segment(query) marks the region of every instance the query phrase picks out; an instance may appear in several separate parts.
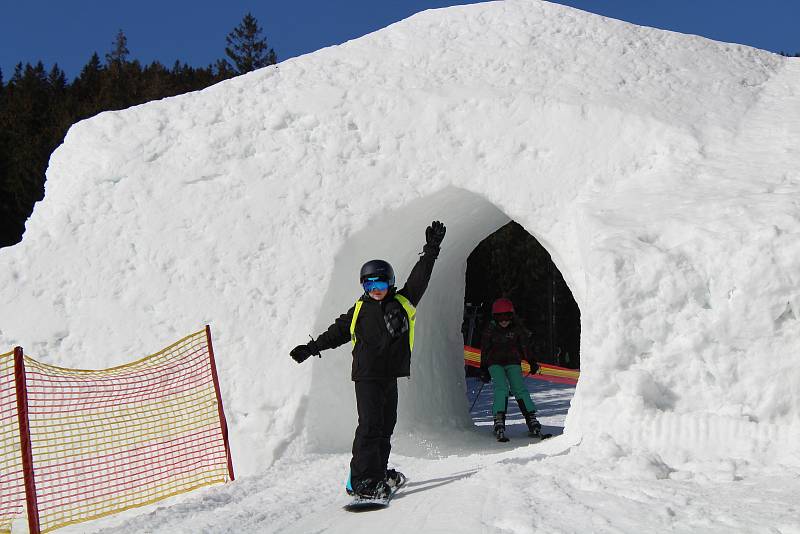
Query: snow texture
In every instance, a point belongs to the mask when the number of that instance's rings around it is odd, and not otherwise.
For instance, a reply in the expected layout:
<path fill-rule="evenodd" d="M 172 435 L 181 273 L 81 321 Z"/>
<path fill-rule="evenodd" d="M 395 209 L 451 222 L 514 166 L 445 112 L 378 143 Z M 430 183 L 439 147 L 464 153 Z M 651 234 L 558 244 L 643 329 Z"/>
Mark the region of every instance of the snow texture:
<path fill-rule="evenodd" d="M 710 531 L 750 524 L 741 511 L 726 513 L 724 495 L 749 495 L 770 472 L 795 489 L 800 471 L 800 134 L 800 61 L 742 46 L 632 25 L 544 2 L 512 0 L 423 12 L 372 34 L 227 81 L 205 90 L 95 117 L 74 126 L 49 162 L 45 200 L 37 204 L 21 244 L 0 251 L 0 347 L 24 346 L 27 353 L 49 363 L 80 368 L 106 368 L 148 353 L 211 323 L 237 473 L 263 477 L 263 470 L 301 470 L 314 459 L 325 474 L 341 472 L 356 423 L 348 346 L 298 366 L 287 356 L 290 348 L 321 332 L 358 297 L 357 271 L 365 260 L 384 257 L 393 264 L 401 284 L 422 249 L 426 224 L 441 219 L 449 229 L 428 290 L 420 305 L 411 380 L 401 380 L 399 418 L 394 451 L 428 473 L 492 464 L 451 485 L 463 496 L 492 478 L 490 501 L 511 499 L 520 522 L 474 517 L 476 529 L 534 533 L 528 479 L 541 476 L 553 500 L 564 485 L 580 486 L 564 499 L 606 511 L 595 530 L 637 531 L 615 512 L 629 487 L 650 494 L 640 506 L 652 504 L 655 491 L 682 496 L 659 513 L 635 514 L 648 530 L 658 530 L 699 479 L 724 486 L 698 490 L 720 517 L 695 509 Z M 512 462 L 469 452 L 476 434 L 466 406 L 460 331 L 466 258 L 479 241 L 513 218 L 546 246 L 581 309 L 582 374 L 561 436 L 517 454 Z M 751 490 L 729 486 L 744 477 Z M 436 458 L 457 457 L 439 467 Z M 597 492 L 611 494 L 606 507 Z"/>

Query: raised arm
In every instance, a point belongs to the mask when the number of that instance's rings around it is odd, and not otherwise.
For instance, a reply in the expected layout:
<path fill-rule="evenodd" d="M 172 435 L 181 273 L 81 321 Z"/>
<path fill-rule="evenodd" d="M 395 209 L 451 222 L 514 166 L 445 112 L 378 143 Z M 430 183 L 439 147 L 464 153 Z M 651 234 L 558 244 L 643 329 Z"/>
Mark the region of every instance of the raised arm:
<path fill-rule="evenodd" d="M 434 220 L 431 225 L 426 229 L 426 243 L 423 247 L 423 254 L 413 268 L 404 286 L 398 292 L 409 299 L 414 306 L 418 304 L 427 288 L 432 272 L 435 261 L 438 257 L 440 249 L 440 245 L 445 235 L 446 229 L 443 223 Z"/>

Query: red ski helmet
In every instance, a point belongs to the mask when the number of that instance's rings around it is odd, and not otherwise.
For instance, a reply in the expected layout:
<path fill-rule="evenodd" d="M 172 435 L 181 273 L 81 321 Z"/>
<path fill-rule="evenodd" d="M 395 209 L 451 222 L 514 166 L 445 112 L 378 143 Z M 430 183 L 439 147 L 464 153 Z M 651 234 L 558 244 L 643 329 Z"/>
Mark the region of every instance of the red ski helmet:
<path fill-rule="evenodd" d="M 506 298 L 500 298 L 495 300 L 492 306 L 492 315 L 498 314 L 507 313 L 514 313 L 514 308 L 513 304 L 511 300 Z"/>

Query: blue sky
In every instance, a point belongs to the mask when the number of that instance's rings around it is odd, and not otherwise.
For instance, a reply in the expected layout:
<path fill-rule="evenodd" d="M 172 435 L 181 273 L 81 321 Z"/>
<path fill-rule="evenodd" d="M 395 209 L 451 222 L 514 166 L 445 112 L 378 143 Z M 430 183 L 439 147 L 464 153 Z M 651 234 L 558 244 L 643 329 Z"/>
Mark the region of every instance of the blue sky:
<path fill-rule="evenodd" d="M 127 36 L 131 57 L 146 63 L 157 60 L 170 66 L 177 58 L 196 66 L 204 66 L 224 56 L 225 36 L 239 23 L 246 12 L 252 12 L 263 28 L 269 44 L 281 60 L 364 35 L 425 9 L 477 2 L 445 0 L 279 0 L 210 2 L 179 0 L 121 2 L 92 0 L 49 1 L 37 0 L 0 0 L 0 67 L 7 82 L 16 63 L 43 61 L 48 68 L 57 62 L 72 79 L 95 50 L 102 56 L 109 50 L 118 30 L 122 29 Z M 718 40 L 745 44 L 772 51 L 800 52 L 800 0 L 619 0 L 558 0 L 563 4 L 634 23 L 704 36 Z"/>

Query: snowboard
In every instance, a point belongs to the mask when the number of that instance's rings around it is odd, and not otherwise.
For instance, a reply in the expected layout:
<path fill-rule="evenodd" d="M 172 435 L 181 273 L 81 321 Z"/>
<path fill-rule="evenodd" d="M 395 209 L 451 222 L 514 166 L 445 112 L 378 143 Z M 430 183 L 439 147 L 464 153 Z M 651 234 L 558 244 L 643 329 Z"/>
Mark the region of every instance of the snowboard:
<path fill-rule="evenodd" d="M 354 512 L 358 512 L 382 509 L 388 507 L 391 500 L 398 490 L 405 485 L 407 478 L 403 475 L 400 482 L 397 486 L 392 487 L 390 494 L 384 498 L 365 498 L 355 495 L 353 492 L 349 475 L 347 480 L 346 489 L 347 493 L 353 497 L 351 502 L 344 506 L 345 510 Z"/>

